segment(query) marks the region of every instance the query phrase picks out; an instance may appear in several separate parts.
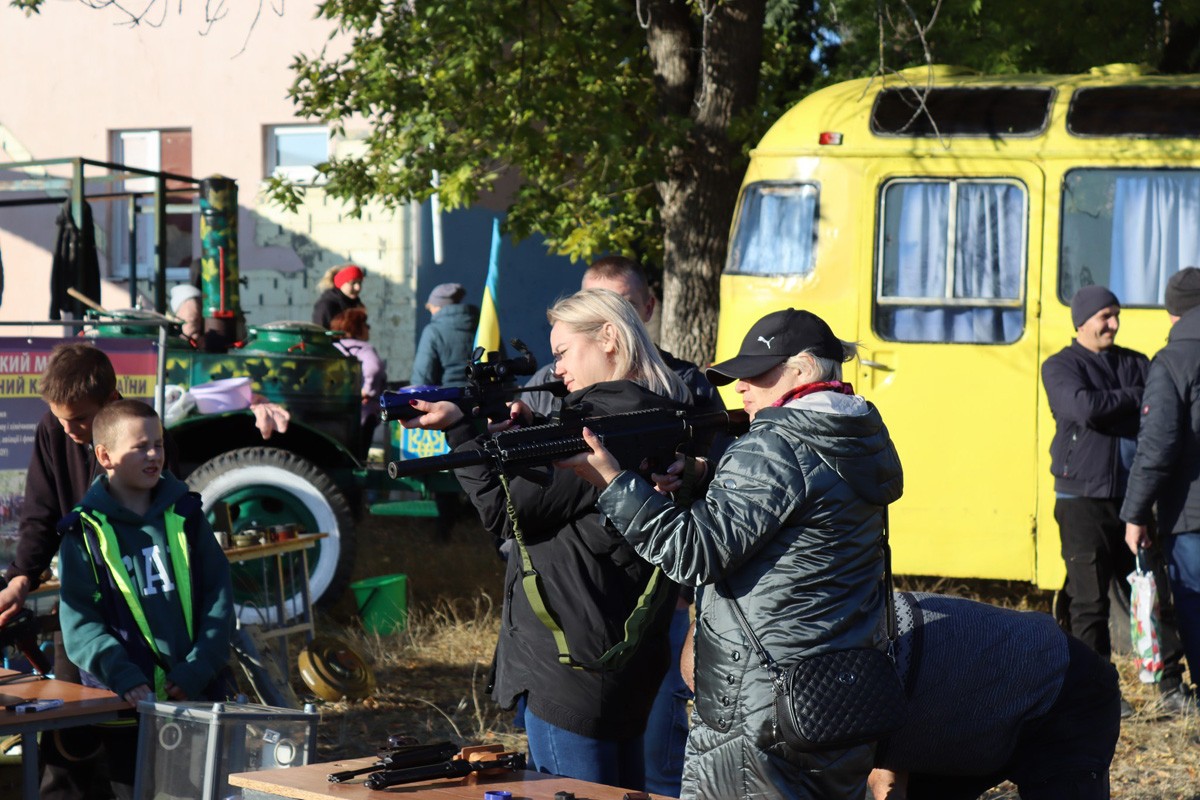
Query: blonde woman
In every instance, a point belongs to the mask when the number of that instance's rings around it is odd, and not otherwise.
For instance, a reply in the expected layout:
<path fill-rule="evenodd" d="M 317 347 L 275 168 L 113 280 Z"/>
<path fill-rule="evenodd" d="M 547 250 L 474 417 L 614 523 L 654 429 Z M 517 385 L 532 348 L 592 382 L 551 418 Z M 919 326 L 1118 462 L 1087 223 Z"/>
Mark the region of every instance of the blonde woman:
<path fill-rule="evenodd" d="M 675 585 L 663 584 L 629 659 L 615 668 L 577 668 L 561 663 L 553 633 L 535 613 L 522 580 L 522 552 L 516 547 L 507 562 L 502 623 L 491 692 L 496 701 L 510 709 L 523 697 L 531 760 L 540 771 L 629 788 L 641 788 L 643 781 L 642 734 L 658 687 L 670 663 L 667 632 L 674 606 Z M 455 470 L 490 533 L 510 539 L 516 534 L 506 508 L 510 495 L 526 558 L 540 577 L 544 601 L 557 618 L 574 660 L 592 663 L 625 638 L 625 624 L 654 572 L 594 508 L 599 491 L 570 472 L 547 467 L 507 478 L 507 492 L 499 477 L 484 467 Z M 591 289 L 557 302 L 548 313 L 556 373 L 572 392 L 564 401 L 564 410 L 588 404 L 591 416 L 678 406 L 691 399 L 688 390 L 662 360 L 631 305 L 609 290 Z M 424 414 L 404 425 L 445 429 L 455 453 L 479 448 L 454 404 L 413 402 Z M 514 403 L 513 423 L 533 421 L 528 409 Z"/>

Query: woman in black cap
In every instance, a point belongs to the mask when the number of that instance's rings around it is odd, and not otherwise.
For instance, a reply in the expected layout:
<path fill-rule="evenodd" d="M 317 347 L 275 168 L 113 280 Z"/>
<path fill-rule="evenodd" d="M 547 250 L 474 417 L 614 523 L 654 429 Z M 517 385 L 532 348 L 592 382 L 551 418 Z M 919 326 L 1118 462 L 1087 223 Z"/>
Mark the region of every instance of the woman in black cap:
<path fill-rule="evenodd" d="M 862 798 L 872 763 L 874 744 L 804 754 L 781 741 L 774 730 L 772 682 L 741 629 L 732 605 L 736 601 L 766 651 L 784 670 L 799 658 L 837 650 L 886 646 L 884 566 L 880 544 L 884 507 L 901 496 L 903 470 L 878 411 L 841 380 L 841 363 L 855 357 L 857 346 L 838 339 L 823 320 L 808 311 L 789 309 L 766 315 L 749 330 L 736 357 L 708 369 L 709 380 L 720 386 L 734 381 L 752 420 L 750 431 L 731 445 L 716 467 L 705 496 L 687 508 L 678 507 L 633 471 L 621 471 L 599 440 L 587 434 L 594 451 L 560 463 L 603 490 L 596 505 L 638 552 L 683 585 L 715 585 L 704 595 L 696 625 L 695 662 L 695 710 L 684 772 L 682 797 Z M 655 476 L 661 490 L 678 488 L 673 466 L 670 475 Z"/>

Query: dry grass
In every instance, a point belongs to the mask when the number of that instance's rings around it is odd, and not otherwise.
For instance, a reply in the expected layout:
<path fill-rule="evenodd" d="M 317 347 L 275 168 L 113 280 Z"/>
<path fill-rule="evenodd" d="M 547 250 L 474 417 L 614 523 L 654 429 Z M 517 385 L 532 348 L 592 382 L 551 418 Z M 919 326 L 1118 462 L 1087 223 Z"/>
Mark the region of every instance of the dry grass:
<path fill-rule="evenodd" d="M 404 733 L 429 742 L 448 739 L 461 743 L 497 742 L 516 749 L 524 748 L 524 736 L 511 725 L 512 714 L 493 705 L 485 689 L 500 611 L 491 598 L 498 596 L 503 567 L 469 513 L 447 528 L 430 521 L 368 520 L 363 528 L 359 564 L 364 565 L 363 576 L 399 572 L 408 573 L 414 606 L 406 632 L 386 637 L 364 634 L 344 605 L 322 628 L 350 642 L 373 663 L 380 689 L 369 701 L 324 703 L 319 748 L 321 760 L 368 755 L 392 733 Z M 1168 719 L 1155 714 L 1156 687 L 1138 683 L 1130 658 L 1118 660 L 1124 694 L 1135 707 L 1135 716 L 1125 721 L 1112 770 L 1113 797 L 1143 800 L 1200 800 L 1200 714 Z M 1051 595 L 1021 583 L 948 580 L 906 577 L 897 581 L 902 589 L 957 594 L 1015 608 L 1050 611 Z M 985 795 L 990 800 L 1017 800 L 1016 790 L 1008 784 Z"/>

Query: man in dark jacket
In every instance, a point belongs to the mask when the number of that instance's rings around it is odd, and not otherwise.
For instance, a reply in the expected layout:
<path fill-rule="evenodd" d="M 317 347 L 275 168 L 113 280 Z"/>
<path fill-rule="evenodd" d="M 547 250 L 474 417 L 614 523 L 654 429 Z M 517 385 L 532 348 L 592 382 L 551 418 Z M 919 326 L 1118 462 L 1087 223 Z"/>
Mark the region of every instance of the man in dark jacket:
<path fill-rule="evenodd" d="M 414 386 L 430 385 L 461 386 L 467 383 L 467 367 L 471 360 L 479 313 L 477 308 L 462 303 L 466 289 L 458 283 L 444 283 L 434 287 L 427 300 L 426 308 L 432 315 L 431 321 L 421 333 L 414 359 L 410 383 Z"/>
<path fill-rule="evenodd" d="M 1151 511 L 1157 502 L 1157 529 L 1162 538 L 1180 633 L 1193 681 L 1200 670 L 1200 309 L 1200 268 L 1187 267 L 1170 278 L 1165 293 L 1165 304 L 1172 326 L 1167 345 L 1157 354 L 1151 364 L 1141 407 L 1141 424 L 1127 492 L 1120 516 L 1126 523 L 1126 542 L 1131 550 L 1150 545 Z"/>
<path fill-rule="evenodd" d="M 1022 800 L 1108 800 L 1108 773 L 1119 734 L 1119 691 L 1116 669 L 1077 639 L 1064 634 L 1049 615 L 1005 609 L 965 599 L 931 594 L 896 593 L 896 661 L 909 698 L 908 719 L 877 751 L 871 785 L 876 800 L 975 798 L 1007 779 L 1017 784 Z"/>
<path fill-rule="evenodd" d="M 1066 566 L 1072 632 L 1104 659 L 1111 658 L 1109 588 L 1115 579 L 1121 581 L 1133 570 L 1134 560 L 1122 543 L 1125 530 L 1118 513 L 1135 447 L 1139 409 L 1149 363 L 1143 354 L 1115 345 L 1120 309 L 1118 298 L 1104 286 L 1082 287 L 1071 300 L 1072 320 L 1078 332 L 1071 345 L 1047 359 L 1042 368 L 1043 382 L 1057 427 L 1050 449 L 1056 494 L 1055 516 L 1060 528 L 1061 550 Z M 1160 687 L 1164 711 L 1180 711 L 1187 701 L 1181 692 L 1182 668 L 1173 627 L 1163 643 L 1169 656 Z M 1123 714 L 1133 711 L 1123 700 Z"/>

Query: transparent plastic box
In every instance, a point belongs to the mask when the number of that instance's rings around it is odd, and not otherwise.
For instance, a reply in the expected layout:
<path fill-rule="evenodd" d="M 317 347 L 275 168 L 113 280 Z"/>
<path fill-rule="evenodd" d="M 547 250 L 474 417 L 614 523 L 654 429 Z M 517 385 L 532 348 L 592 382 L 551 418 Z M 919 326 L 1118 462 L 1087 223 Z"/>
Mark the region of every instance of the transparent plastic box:
<path fill-rule="evenodd" d="M 311 705 L 303 711 L 252 704 L 218 703 L 204 701 L 174 702 L 143 701 L 138 707 L 140 714 L 137 779 L 134 796 L 139 800 L 224 800 L 241 796 L 241 790 L 228 784 L 228 774 L 303 765 L 311 762 L 315 757 L 318 714 Z"/>

